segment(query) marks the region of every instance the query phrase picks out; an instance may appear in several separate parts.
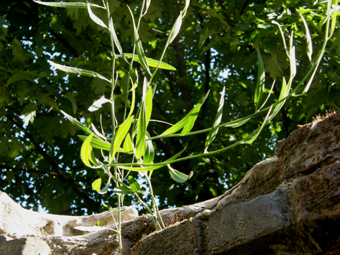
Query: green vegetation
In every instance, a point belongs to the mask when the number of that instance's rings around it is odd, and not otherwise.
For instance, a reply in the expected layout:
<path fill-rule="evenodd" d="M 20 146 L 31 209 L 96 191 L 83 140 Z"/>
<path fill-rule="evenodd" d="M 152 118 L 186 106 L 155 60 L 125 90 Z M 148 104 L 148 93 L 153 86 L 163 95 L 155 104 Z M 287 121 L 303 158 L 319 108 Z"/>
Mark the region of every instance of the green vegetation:
<path fill-rule="evenodd" d="M 328 5 L 333 18 L 328 35 L 327 2 L 321 1 L 206 1 L 192 0 L 188 9 L 184 1 L 153 1 L 148 8 L 139 1 L 124 1 L 112 0 L 104 2 L 110 9 L 101 8 L 103 1 L 92 1 L 92 8 L 54 8 L 29 1 L 4 1 L 1 5 L 0 55 L 0 119 L 1 189 L 29 208 L 37 210 L 40 205 L 51 213 L 80 214 L 104 211 L 103 202 L 113 207 L 120 205 L 113 196 L 113 185 L 100 190 L 100 178 L 105 183 L 112 178 L 116 183 L 115 194 L 138 193 L 141 186 L 135 181 L 140 177 L 136 171 L 142 162 L 156 171 L 152 174 L 153 192 L 158 198 L 160 208 L 196 203 L 219 195 L 237 183 L 254 164 L 274 154 L 273 149 L 277 140 L 285 137 L 300 124 L 311 121 L 313 115 L 328 109 L 337 109 L 340 97 L 338 81 L 339 55 L 340 48 L 334 5 Z M 174 36 L 172 28 L 183 9 L 187 11 L 178 36 Z M 171 41 L 159 71 L 153 74 L 165 47 Z M 139 197 L 125 196 L 124 203 L 129 204 L 139 201 Z M 153 196 L 144 198 L 148 207 L 154 207 Z M 136 150 L 132 165 L 131 144 Z M 326 48 L 327 37 L 335 31 Z M 294 92 L 296 96 L 285 99 L 287 95 Z M 147 184 L 152 175 L 145 174 Z M 310 75 L 315 78 L 309 84 Z M 109 169 L 115 169 L 110 177 Z M 133 43 L 137 35 L 141 38 Z"/>

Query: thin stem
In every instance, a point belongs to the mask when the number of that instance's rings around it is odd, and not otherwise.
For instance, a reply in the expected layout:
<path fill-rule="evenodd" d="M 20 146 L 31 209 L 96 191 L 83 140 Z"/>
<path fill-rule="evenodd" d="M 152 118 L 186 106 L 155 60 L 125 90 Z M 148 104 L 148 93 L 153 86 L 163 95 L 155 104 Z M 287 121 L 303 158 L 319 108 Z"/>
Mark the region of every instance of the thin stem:
<path fill-rule="evenodd" d="M 152 186 L 151 179 L 152 172 L 151 172 L 149 177 L 148 174 L 146 174 L 146 178 L 149 186 L 150 192 L 150 193 L 152 200 L 155 215 L 157 219 L 157 224 L 159 225 L 160 229 L 164 229 L 165 227 L 164 223 L 161 216 L 155 199 Z"/>

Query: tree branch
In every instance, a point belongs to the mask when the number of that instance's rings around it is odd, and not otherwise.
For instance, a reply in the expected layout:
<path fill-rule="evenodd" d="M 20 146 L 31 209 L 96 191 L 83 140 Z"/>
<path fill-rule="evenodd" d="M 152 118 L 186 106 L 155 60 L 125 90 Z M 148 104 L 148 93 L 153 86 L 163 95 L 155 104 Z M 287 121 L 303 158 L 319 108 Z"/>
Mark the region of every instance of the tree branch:
<path fill-rule="evenodd" d="M 221 7 L 222 11 L 223 9 L 222 15 L 224 16 L 225 20 L 230 26 L 235 27 L 235 22 L 231 20 L 226 11 L 225 12 L 225 7 L 222 1 L 221 0 L 217 0 L 217 1 Z"/>
<path fill-rule="evenodd" d="M 245 9 L 249 2 L 249 0 L 246 0 L 244 3 L 240 12 L 240 16 L 244 13 Z"/>
<path fill-rule="evenodd" d="M 58 166 L 58 165 L 44 150 L 29 132 L 23 127 L 23 123 L 20 119 L 10 115 L 11 114 L 7 114 L 6 117 L 10 120 L 19 128 L 24 132 L 26 136 L 32 143 L 35 147 L 38 153 L 43 156 L 46 161 L 50 164 L 53 170 L 57 175 L 60 179 L 72 186 L 72 189 L 87 203 L 88 207 L 95 211 L 97 211 L 100 206 L 100 205 L 87 196 L 84 192 L 84 191 L 79 188 L 75 182 L 67 177 Z"/>
<path fill-rule="evenodd" d="M 0 168 L 1 168 L 9 170 L 18 171 L 22 172 L 35 173 L 48 174 L 53 176 L 57 176 L 58 178 L 58 174 L 54 172 L 47 172 L 41 171 L 30 169 L 26 169 L 20 168 L 9 166 L 1 165 Z"/>

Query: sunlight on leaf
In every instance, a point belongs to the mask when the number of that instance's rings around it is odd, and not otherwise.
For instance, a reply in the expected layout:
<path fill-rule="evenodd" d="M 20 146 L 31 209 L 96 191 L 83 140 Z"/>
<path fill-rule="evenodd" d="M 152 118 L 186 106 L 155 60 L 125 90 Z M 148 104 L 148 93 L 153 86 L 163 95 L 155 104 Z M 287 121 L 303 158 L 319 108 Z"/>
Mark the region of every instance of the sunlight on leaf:
<path fill-rule="evenodd" d="M 180 172 L 180 171 L 177 170 L 172 168 L 169 164 L 167 166 L 169 170 L 169 172 L 173 180 L 177 181 L 175 182 L 183 183 L 187 181 L 190 177 L 190 176 Z"/>
<path fill-rule="evenodd" d="M 98 192 L 100 191 L 101 184 L 102 180 L 103 179 L 99 178 L 95 180 L 92 184 L 92 189 Z"/>
<path fill-rule="evenodd" d="M 48 6 L 54 7 L 71 8 L 87 8 L 87 5 L 89 5 L 92 7 L 98 8 L 105 9 L 105 7 L 97 5 L 92 3 L 78 2 L 45 2 L 41 1 L 33 0 L 35 3 Z"/>
<path fill-rule="evenodd" d="M 107 99 L 103 96 L 102 97 L 94 102 L 88 109 L 88 111 L 92 112 L 97 110 L 101 108 L 103 104 L 107 103 L 111 103 L 111 101 Z"/>
<path fill-rule="evenodd" d="M 105 28 L 108 29 L 107 25 L 98 17 L 93 13 L 91 9 L 91 6 L 88 2 L 87 7 L 87 9 L 90 17 L 94 22 L 100 26 Z"/>
<path fill-rule="evenodd" d="M 111 80 L 110 80 L 99 74 L 95 72 L 87 70 L 77 68 L 73 67 L 66 66 L 55 63 L 49 60 L 47 60 L 48 63 L 57 69 L 63 71 L 67 73 L 74 73 L 74 74 L 86 76 L 99 78 L 108 82 L 111 83 Z"/>
<path fill-rule="evenodd" d="M 212 128 L 209 133 L 206 139 L 204 153 L 208 151 L 207 150 L 209 146 L 215 138 L 217 134 L 219 129 L 218 126 L 220 123 L 222 119 L 224 102 L 225 100 L 224 96 L 225 94 L 225 86 L 224 86 L 222 91 L 221 94 L 218 109 L 216 114 L 215 119 L 213 123 Z"/>

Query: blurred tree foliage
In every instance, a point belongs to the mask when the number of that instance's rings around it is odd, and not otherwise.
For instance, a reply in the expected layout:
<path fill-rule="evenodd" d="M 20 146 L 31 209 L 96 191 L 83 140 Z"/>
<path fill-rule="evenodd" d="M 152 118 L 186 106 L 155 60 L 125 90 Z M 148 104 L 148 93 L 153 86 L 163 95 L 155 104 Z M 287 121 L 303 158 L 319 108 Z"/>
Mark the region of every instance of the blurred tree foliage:
<path fill-rule="evenodd" d="M 110 112 L 108 108 L 101 109 L 102 121 L 97 114 L 86 110 L 100 96 L 109 94 L 109 86 L 100 79 L 68 75 L 50 68 L 47 60 L 98 72 L 104 75 L 110 72 L 111 50 L 107 33 L 91 21 L 85 9 L 71 9 L 55 8 L 39 5 L 30 0 L 1 0 L 0 8 L 0 188 L 25 207 L 37 210 L 40 206 L 52 213 L 63 214 L 89 214 L 103 210 L 102 202 L 114 205 L 112 193 L 102 196 L 91 189 L 91 183 L 98 177 L 106 178 L 102 172 L 85 168 L 79 154 L 82 142 L 76 135 L 81 134 L 58 110 L 63 110 L 77 118 L 87 125 L 92 122 L 99 124 L 110 123 Z M 301 79 L 311 65 L 306 53 L 305 30 L 297 9 L 302 13 L 308 24 L 312 37 L 315 56 L 322 44 L 326 8 L 322 1 L 282 0 L 192 0 L 187 17 L 180 33 L 168 51 L 164 61 L 176 67 L 178 72 L 161 70 L 155 81 L 157 87 L 152 118 L 174 123 L 181 119 L 207 91 L 212 90 L 195 125 L 196 130 L 210 127 L 215 117 L 221 90 L 226 85 L 226 94 L 223 121 L 227 122 L 254 112 L 253 98 L 257 73 L 257 60 L 256 49 L 260 49 L 264 62 L 267 75 L 267 94 L 274 79 L 281 85 L 282 76 L 290 73 L 279 30 L 271 21 L 277 21 L 282 25 L 287 37 L 293 29 L 296 48 L 297 70 L 296 84 Z M 184 173 L 194 172 L 193 178 L 183 184 L 175 183 L 165 170 L 157 170 L 153 176 L 154 192 L 158 194 L 161 208 L 191 204 L 218 196 L 237 183 L 252 166 L 267 157 L 273 156 L 276 142 L 284 138 L 300 124 L 310 122 L 315 114 L 333 109 L 339 110 L 340 95 L 339 90 L 340 37 L 337 28 L 307 97 L 291 98 L 278 115 L 252 145 L 243 145 L 212 157 L 193 160 L 173 166 Z M 181 0 L 153 0 L 147 15 L 140 25 L 140 35 L 147 57 L 159 58 L 169 31 L 184 4 Z M 141 0 L 109 0 L 115 27 L 125 52 L 132 52 L 132 42 L 133 30 L 127 4 L 138 16 Z M 204 149 L 205 135 L 178 139 L 156 140 L 158 161 L 171 157 L 186 146 L 184 156 Z M 258 126 L 261 120 L 257 118 L 239 129 L 227 128 L 220 131 L 210 150 L 221 148 L 248 134 Z M 115 97 L 115 107 L 118 117 L 123 114 L 127 76 L 125 63 L 118 63 L 119 79 Z M 151 121 L 148 130 L 152 136 L 161 133 L 169 126 Z M 280 90 L 280 86 L 274 88 L 274 98 L 279 96 Z M 100 17 L 106 16 L 96 8 L 95 13 Z M 104 131 L 110 133 L 110 126 L 104 126 Z M 94 3 L 101 4 L 101 0 L 90 0 Z M 142 70 L 137 63 L 136 67 L 142 75 Z"/>

